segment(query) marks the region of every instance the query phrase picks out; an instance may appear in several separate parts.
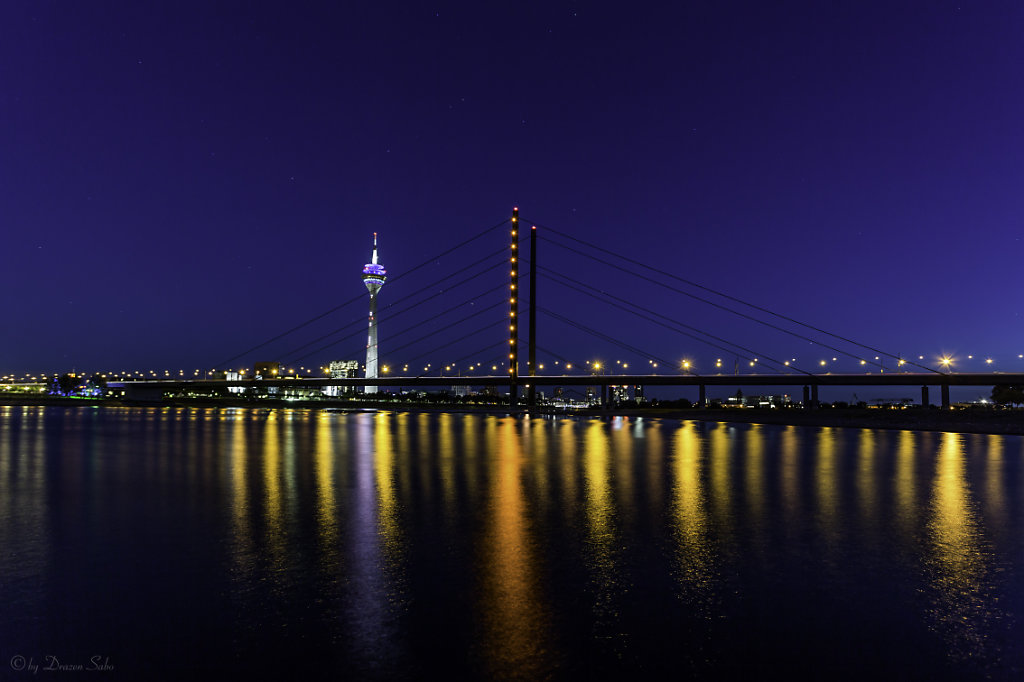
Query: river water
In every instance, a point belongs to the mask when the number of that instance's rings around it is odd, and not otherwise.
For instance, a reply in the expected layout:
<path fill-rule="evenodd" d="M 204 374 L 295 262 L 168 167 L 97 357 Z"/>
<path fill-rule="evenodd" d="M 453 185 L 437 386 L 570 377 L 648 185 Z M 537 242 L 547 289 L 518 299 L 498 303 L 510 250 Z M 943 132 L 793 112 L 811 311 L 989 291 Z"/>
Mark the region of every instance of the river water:
<path fill-rule="evenodd" d="M 1024 671 L 1024 441 L 1018 437 L 624 419 L 545 419 L 469 414 L 233 409 L 0 407 L 0 680 L 79 673 L 94 679 L 234 679 L 252 676 L 292 679 L 604 679 L 1021 679 Z"/>

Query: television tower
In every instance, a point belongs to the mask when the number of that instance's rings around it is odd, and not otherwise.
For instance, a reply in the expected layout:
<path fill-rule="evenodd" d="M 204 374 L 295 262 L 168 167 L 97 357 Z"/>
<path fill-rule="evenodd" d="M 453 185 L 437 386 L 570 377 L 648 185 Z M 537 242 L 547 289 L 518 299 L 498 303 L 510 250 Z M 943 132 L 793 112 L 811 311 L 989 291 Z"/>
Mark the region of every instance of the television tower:
<path fill-rule="evenodd" d="M 369 317 L 369 326 L 365 368 L 365 378 L 378 378 L 378 343 L 376 314 L 377 310 L 377 294 L 386 281 L 386 271 L 383 266 L 378 263 L 377 242 L 377 234 L 375 231 L 371 263 L 364 265 L 362 278 L 370 294 Z M 377 393 L 378 386 L 365 386 L 364 393 Z"/>

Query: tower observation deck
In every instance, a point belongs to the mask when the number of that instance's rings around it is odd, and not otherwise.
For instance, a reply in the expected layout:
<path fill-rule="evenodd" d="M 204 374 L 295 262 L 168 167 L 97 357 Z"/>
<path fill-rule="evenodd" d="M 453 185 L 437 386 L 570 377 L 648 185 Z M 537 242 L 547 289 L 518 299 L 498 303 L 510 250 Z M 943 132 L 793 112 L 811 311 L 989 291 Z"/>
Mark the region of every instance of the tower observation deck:
<path fill-rule="evenodd" d="M 378 263 L 377 236 L 375 231 L 371 263 L 365 264 L 362 273 L 364 283 L 370 295 L 368 336 L 365 369 L 365 378 L 378 378 L 378 341 L 377 318 L 377 295 L 386 280 L 386 271 L 382 265 Z M 364 393 L 377 393 L 377 386 L 365 386 Z"/>

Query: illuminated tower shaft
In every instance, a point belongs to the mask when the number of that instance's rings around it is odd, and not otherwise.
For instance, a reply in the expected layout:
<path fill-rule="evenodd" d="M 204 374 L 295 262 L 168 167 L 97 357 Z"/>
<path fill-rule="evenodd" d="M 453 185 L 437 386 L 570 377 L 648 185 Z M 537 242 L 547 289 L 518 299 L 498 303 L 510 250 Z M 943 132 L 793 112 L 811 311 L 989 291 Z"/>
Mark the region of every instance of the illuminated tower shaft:
<path fill-rule="evenodd" d="M 386 280 L 386 270 L 378 263 L 377 242 L 377 233 L 374 233 L 374 240 L 371 263 L 364 265 L 363 272 L 363 280 L 370 294 L 369 315 L 369 324 L 365 368 L 365 378 L 378 378 L 378 341 L 377 318 L 377 295 Z M 364 393 L 376 393 L 379 388 L 375 386 L 365 386 Z"/>

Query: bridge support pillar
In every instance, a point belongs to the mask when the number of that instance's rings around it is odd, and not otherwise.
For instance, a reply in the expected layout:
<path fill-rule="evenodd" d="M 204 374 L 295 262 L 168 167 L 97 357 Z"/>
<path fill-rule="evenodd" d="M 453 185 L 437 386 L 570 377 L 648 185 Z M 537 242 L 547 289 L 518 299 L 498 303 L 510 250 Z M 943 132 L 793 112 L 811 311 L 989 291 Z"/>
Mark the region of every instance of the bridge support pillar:
<path fill-rule="evenodd" d="M 816 409 L 820 406 L 818 392 L 818 384 L 811 385 L 811 401 L 812 409 Z"/>
<path fill-rule="evenodd" d="M 699 388 L 698 407 L 702 408 L 707 407 L 706 388 L 705 384 L 700 384 Z"/>
<path fill-rule="evenodd" d="M 606 384 L 601 387 L 601 401 L 602 409 L 610 409 L 609 400 L 609 386 Z"/>
<path fill-rule="evenodd" d="M 928 407 L 930 404 L 929 393 L 929 389 L 927 385 L 921 387 L 921 403 L 922 407 Z"/>
<path fill-rule="evenodd" d="M 810 388 L 806 384 L 803 388 L 803 400 L 802 402 L 804 409 L 811 409 L 810 394 Z"/>
<path fill-rule="evenodd" d="M 942 384 L 941 389 L 941 405 L 942 409 L 950 409 L 951 404 L 949 394 L 949 384 Z"/>

